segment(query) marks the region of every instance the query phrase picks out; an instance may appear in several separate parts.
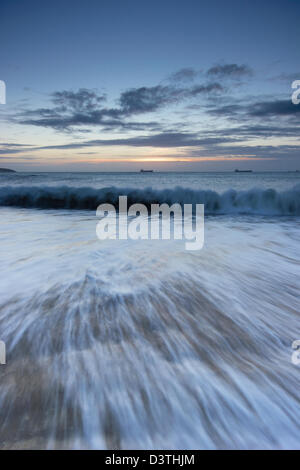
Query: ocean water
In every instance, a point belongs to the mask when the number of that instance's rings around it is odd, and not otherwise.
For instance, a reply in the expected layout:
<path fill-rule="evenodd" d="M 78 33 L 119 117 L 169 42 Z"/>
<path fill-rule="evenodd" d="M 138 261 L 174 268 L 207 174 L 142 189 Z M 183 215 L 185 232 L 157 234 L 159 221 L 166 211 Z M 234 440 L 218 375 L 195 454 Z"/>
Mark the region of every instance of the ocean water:
<path fill-rule="evenodd" d="M 0 236 L 1 258 L 0 309 L 0 340 L 5 341 L 7 349 L 6 365 L 0 365 L 0 449 L 44 448 L 123 449 L 300 449 L 300 367 L 292 363 L 292 341 L 300 339 L 299 285 L 300 271 L 300 173 L 32 173 L 0 174 Z M 201 251 L 186 251 L 182 240 L 99 240 L 96 236 L 96 207 L 103 202 L 117 202 L 118 195 L 127 195 L 129 202 L 205 203 L 205 244 Z"/>

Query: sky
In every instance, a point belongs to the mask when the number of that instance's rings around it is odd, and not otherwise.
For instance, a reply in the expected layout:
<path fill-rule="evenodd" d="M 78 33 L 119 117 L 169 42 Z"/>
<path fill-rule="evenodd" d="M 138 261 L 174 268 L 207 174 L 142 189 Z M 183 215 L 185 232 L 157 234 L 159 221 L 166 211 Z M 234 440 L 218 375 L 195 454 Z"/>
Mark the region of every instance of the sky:
<path fill-rule="evenodd" d="M 22 171 L 135 171 L 142 168 L 160 171 L 231 171 L 236 168 L 265 171 L 300 170 L 300 105 L 292 104 L 292 83 L 300 78 L 300 0 L 212 0 L 208 1 L 196 0 L 138 0 L 50 0 L 0 0 L 0 79 L 6 84 L 6 104 L 0 104 L 0 166 Z"/>

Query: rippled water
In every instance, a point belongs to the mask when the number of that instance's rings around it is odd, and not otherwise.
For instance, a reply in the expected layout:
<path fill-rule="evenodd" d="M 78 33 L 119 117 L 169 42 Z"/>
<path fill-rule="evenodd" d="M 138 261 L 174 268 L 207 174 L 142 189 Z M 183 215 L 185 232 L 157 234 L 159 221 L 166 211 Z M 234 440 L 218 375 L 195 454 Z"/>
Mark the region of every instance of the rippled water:
<path fill-rule="evenodd" d="M 0 448 L 161 448 L 169 449 L 226 448 L 299 448 L 300 412 L 300 368 L 291 362 L 291 342 L 300 337 L 299 290 L 300 259 L 299 246 L 299 217 L 295 215 L 260 215 L 250 212 L 205 216 L 205 247 L 199 252 L 186 252 L 183 241 L 142 241 L 98 240 L 95 234 L 97 219 L 92 210 L 46 209 L 1 206 L 1 231 L 0 339 L 7 345 L 7 364 L 0 367 Z M 172 175 L 172 188 L 179 185 L 195 190 L 224 192 L 229 189 L 249 191 L 253 186 L 253 175 L 242 175 L 235 183 L 217 175 L 201 176 Z M 19 182 L 3 180 L 1 186 L 32 185 L 104 188 L 110 186 L 119 187 L 121 177 L 94 175 L 94 184 L 89 184 L 89 175 L 48 175 L 37 176 L 47 181 L 27 184 L 18 174 Z M 257 178 L 256 188 L 274 190 L 278 193 L 291 190 L 297 183 L 297 175 L 269 175 Z M 170 186 L 170 180 L 160 175 L 136 175 L 136 181 L 124 181 L 124 186 L 142 190 L 148 186 L 160 191 Z M 238 186 L 244 176 L 243 187 Z M 272 186 L 267 178 L 274 178 Z"/>

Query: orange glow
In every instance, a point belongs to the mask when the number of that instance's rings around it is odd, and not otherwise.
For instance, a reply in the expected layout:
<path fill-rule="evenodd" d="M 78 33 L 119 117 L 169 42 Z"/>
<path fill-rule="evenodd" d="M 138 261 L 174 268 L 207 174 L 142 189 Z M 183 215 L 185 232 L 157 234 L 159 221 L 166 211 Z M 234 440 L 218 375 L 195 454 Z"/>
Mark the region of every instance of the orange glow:
<path fill-rule="evenodd" d="M 102 163 L 106 162 L 111 163 L 143 163 L 176 162 L 194 162 L 217 161 L 241 161 L 264 160 L 273 160 L 273 158 L 262 158 L 248 155 L 246 156 L 226 156 L 204 157 L 169 157 L 165 156 L 157 157 L 151 157 L 121 158 L 97 158 L 88 160 L 84 159 L 76 160 L 76 162 L 85 163 Z"/>

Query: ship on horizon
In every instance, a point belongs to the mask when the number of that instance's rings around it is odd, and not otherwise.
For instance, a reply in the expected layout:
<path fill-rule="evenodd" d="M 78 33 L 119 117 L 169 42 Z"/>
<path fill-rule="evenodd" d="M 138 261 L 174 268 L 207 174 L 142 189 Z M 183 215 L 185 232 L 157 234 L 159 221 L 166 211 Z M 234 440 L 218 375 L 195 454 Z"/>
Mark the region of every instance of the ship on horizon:
<path fill-rule="evenodd" d="M 254 171 L 250 169 L 248 170 L 243 170 L 235 169 L 235 173 L 251 173 Z"/>

